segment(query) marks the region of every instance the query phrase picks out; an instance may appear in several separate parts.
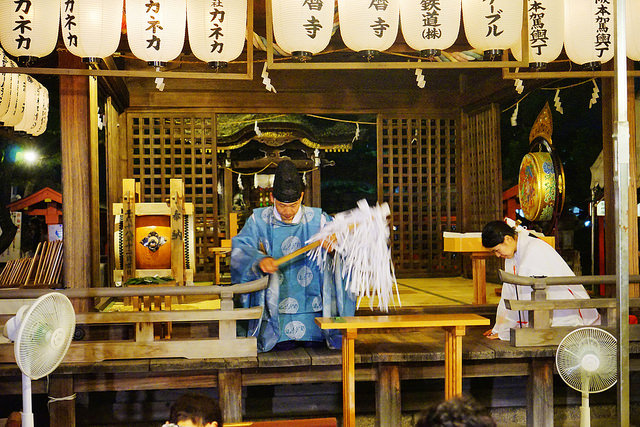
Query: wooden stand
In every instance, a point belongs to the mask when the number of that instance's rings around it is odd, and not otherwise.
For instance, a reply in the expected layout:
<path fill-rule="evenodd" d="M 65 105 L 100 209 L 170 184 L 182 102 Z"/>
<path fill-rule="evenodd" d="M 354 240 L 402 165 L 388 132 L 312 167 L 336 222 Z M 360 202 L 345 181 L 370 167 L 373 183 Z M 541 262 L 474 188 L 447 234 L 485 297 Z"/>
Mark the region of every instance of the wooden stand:
<path fill-rule="evenodd" d="M 489 319 L 473 314 L 434 314 L 430 315 L 367 316 L 328 318 L 316 318 L 315 320 L 321 329 L 336 329 L 343 330 L 342 349 L 343 411 L 343 427 L 355 427 L 355 341 L 359 329 L 375 329 L 436 327 L 445 329 L 445 398 L 449 399 L 462 393 L 462 338 L 465 334 L 466 326 L 489 325 Z"/>

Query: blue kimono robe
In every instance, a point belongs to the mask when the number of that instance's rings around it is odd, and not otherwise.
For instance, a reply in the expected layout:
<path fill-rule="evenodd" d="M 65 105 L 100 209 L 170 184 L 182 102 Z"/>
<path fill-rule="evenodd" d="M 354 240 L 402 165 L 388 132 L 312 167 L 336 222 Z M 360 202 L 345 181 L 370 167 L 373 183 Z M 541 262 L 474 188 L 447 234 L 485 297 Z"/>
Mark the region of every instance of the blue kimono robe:
<path fill-rule="evenodd" d="M 355 312 L 355 299 L 345 291 L 339 267 L 334 274 L 329 267 L 321 271 L 316 262 L 311 260 L 304 254 L 282 265 L 270 278 L 268 287 L 264 290 L 242 295 L 242 307 L 264 306 L 262 318 L 249 321 L 248 336 L 257 336 L 258 351 L 270 351 L 280 341 L 326 341 L 330 347 L 341 348 L 341 334 L 336 331 L 323 331 L 315 324 L 314 317 L 352 316 Z M 302 247 L 309 238 L 320 230 L 323 223 L 332 219 L 320 209 L 301 206 L 302 214 L 298 223 L 284 223 L 274 216 L 274 206 L 255 209 L 239 234 L 232 239 L 231 268 L 231 283 L 243 283 L 258 279 L 264 275 L 258 263 L 267 256 L 277 259 Z"/>

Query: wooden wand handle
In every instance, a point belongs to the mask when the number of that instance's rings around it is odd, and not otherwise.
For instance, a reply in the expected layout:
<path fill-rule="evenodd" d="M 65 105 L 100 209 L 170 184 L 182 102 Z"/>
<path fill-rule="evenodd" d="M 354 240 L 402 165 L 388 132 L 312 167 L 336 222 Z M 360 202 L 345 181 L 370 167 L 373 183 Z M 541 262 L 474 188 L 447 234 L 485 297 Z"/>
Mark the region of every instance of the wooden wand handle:
<path fill-rule="evenodd" d="M 289 254 L 275 260 L 275 266 L 279 266 L 297 257 L 298 256 L 316 248 L 321 245 L 322 241 L 315 241 Z"/>

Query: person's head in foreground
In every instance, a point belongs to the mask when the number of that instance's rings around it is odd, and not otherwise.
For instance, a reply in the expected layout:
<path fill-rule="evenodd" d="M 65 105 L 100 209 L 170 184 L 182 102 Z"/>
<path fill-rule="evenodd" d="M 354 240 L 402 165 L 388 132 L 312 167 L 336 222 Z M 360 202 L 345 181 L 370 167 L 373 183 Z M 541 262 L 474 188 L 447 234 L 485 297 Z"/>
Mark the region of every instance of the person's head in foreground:
<path fill-rule="evenodd" d="M 472 398 L 468 396 L 462 395 L 433 405 L 421 414 L 417 422 L 415 427 L 495 427 L 496 424 L 487 411 Z"/>
<path fill-rule="evenodd" d="M 303 191 L 304 187 L 301 178 L 295 165 L 291 160 L 282 160 L 278 165 L 275 173 L 272 194 L 274 206 L 284 223 L 291 223 L 300 208 L 304 193 Z"/>
<path fill-rule="evenodd" d="M 517 235 L 515 230 L 503 221 L 491 221 L 485 225 L 482 231 L 482 245 L 492 251 L 496 257 L 507 259 L 513 258 L 517 248 Z"/>
<path fill-rule="evenodd" d="M 169 422 L 177 426 L 194 427 L 223 427 L 223 422 L 220 407 L 217 400 L 203 394 L 191 393 L 187 393 L 178 398 L 171 408 Z"/>

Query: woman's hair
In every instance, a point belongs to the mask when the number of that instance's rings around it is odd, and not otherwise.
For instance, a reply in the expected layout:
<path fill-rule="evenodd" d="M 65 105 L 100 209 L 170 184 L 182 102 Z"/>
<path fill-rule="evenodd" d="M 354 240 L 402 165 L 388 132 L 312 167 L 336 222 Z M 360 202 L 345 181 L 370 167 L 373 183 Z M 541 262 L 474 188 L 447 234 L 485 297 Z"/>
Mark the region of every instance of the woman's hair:
<path fill-rule="evenodd" d="M 508 235 L 515 238 L 516 234 L 515 230 L 508 225 L 503 221 L 496 220 L 490 222 L 485 225 L 482 231 L 482 245 L 487 248 L 492 248 L 504 242 L 504 237 Z"/>
<path fill-rule="evenodd" d="M 472 398 L 468 396 L 462 395 L 439 403 L 431 406 L 424 412 L 420 415 L 415 427 L 495 427 L 496 423 L 487 412 L 485 408 L 480 405 Z"/>
<path fill-rule="evenodd" d="M 176 424 L 181 421 L 189 421 L 203 426 L 208 423 L 217 422 L 219 427 L 223 426 L 223 422 L 219 404 L 217 400 L 203 394 L 193 393 L 187 393 L 178 398 L 171 408 L 169 422 Z"/>

